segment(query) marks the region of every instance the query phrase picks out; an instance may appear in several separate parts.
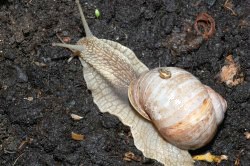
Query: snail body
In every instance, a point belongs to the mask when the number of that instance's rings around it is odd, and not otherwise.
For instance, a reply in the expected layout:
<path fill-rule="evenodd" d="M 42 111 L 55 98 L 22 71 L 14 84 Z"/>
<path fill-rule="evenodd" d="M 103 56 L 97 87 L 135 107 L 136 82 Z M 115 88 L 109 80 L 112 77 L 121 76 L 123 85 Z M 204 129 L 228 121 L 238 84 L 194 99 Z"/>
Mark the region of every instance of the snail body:
<path fill-rule="evenodd" d="M 201 147 L 208 143 L 212 139 L 216 132 L 218 126 L 223 119 L 227 104 L 225 100 L 217 93 L 209 87 L 204 85 L 195 77 L 190 73 L 182 69 L 174 67 L 166 67 L 164 68 L 157 68 L 144 73 L 137 79 L 131 82 L 128 92 L 130 101 L 134 108 L 145 118 L 151 121 L 166 140 L 172 144 L 182 149 L 196 149 Z"/>
<path fill-rule="evenodd" d="M 139 90 L 131 90 L 132 86 L 137 83 L 136 80 L 140 80 L 141 76 L 150 71 L 136 56 L 133 51 L 122 45 L 116 42 L 108 40 L 96 38 L 91 32 L 86 21 L 81 7 L 78 0 L 76 0 L 80 13 L 86 35 L 86 36 L 78 41 L 76 45 L 61 43 L 53 43 L 53 46 L 58 46 L 67 48 L 73 51 L 75 56 L 76 54 L 80 60 L 83 67 L 83 74 L 88 88 L 92 93 L 93 99 L 101 112 L 108 112 L 118 117 L 122 122 L 124 124 L 130 127 L 134 140 L 135 145 L 146 157 L 155 159 L 164 164 L 165 165 L 193 165 L 193 160 L 187 150 L 183 150 L 169 143 L 167 139 L 162 137 L 163 134 L 156 130 L 158 122 L 151 119 L 153 115 L 141 111 L 139 115 L 134 109 L 138 110 L 138 106 L 134 104 L 137 102 L 131 100 L 132 105 L 136 108 L 132 107 L 128 99 L 128 95 Z M 161 72 L 160 79 L 166 79 L 171 78 L 176 74 L 170 70 L 170 73 L 166 72 Z M 211 107 L 211 100 L 207 100 L 209 106 Z M 212 100 L 216 98 L 218 94 L 214 94 Z M 212 121 L 217 123 L 214 117 Z M 191 96 L 185 96 L 188 98 Z"/>

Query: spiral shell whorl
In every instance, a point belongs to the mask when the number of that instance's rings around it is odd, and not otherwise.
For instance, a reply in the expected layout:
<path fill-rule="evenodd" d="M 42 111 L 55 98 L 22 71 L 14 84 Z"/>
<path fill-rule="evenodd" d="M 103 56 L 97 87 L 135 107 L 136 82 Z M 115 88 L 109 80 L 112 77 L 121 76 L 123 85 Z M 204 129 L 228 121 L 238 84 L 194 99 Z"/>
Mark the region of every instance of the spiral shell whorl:
<path fill-rule="evenodd" d="M 195 77 L 187 71 L 173 67 L 168 67 L 163 69 L 165 69 L 171 73 L 171 77 L 164 79 L 159 76 L 159 68 L 151 70 L 143 74 L 136 80 L 131 83 L 129 90 L 129 98 L 131 103 L 140 114 L 147 119 L 151 120 L 164 138 L 171 143 L 182 149 L 196 149 L 208 143 L 213 137 L 217 129 L 218 122 L 222 120 L 225 110 L 225 105 L 219 103 L 225 100 L 210 88 L 204 85 Z M 218 114 L 220 118 L 219 120 L 216 119 L 217 115 Z M 219 109 L 217 114 L 214 108 Z M 212 104 L 220 104 L 220 106 L 215 106 Z M 222 101 L 216 101 L 218 97 Z"/>
<path fill-rule="evenodd" d="M 222 122 L 224 118 L 224 114 L 226 110 L 227 106 L 227 103 L 225 99 L 220 95 L 214 91 L 214 90 L 207 86 L 205 86 L 210 97 L 212 101 L 214 108 L 216 116 L 216 120 L 218 125 Z"/>

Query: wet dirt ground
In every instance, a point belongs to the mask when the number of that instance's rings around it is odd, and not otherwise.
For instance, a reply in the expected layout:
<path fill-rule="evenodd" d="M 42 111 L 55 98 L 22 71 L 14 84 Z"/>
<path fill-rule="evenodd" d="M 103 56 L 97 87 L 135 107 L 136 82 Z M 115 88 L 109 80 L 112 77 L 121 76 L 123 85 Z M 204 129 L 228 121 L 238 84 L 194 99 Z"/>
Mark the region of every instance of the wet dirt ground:
<path fill-rule="evenodd" d="M 78 59 L 73 59 L 69 64 L 67 60 L 72 53 L 68 50 L 51 46 L 51 42 L 59 42 L 57 35 L 61 36 L 66 42 L 74 43 L 85 35 L 76 5 L 73 0 L 48 1 L 44 0 L 0 0 L 0 165 L 103 165 L 107 166 L 128 165 L 162 165 L 156 161 L 143 158 L 142 153 L 133 145 L 133 139 L 130 135 L 129 128 L 125 126 L 115 117 L 108 114 L 101 114 L 92 100 L 91 93 L 86 87 L 82 74 L 82 68 Z M 231 1 L 233 5 L 229 9 L 224 6 L 225 0 L 195 0 L 182 2 L 171 0 L 154 0 L 150 1 L 142 0 L 109 0 L 103 1 L 81 0 L 89 25 L 94 35 L 98 37 L 118 42 L 133 50 L 140 60 L 150 68 L 161 66 L 175 66 L 183 68 L 194 74 L 205 84 L 210 86 L 222 95 L 228 101 L 228 107 L 225 119 L 213 141 L 206 147 L 191 153 L 196 154 L 208 152 L 219 155 L 223 154 L 228 156 L 228 161 L 223 161 L 218 165 L 250 165 L 250 142 L 243 133 L 250 131 L 250 104 L 249 100 L 250 88 L 250 54 L 249 50 L 250 46 L 249 38 L 250 30 L 250 4 L 247 0 L 237 1 Z M 202 12 L 206 12 L 214 18 L 216 25 L 216 33 L 209 39 L 201 43 L 198 48 L 175 55 L 170 47 L 166 47 L 169 35 L 173 32 L 181 32 L 185 24 L 193 24 L 197 15 Z M 224 64 L 224 60 L 230 53 L 237 60 L 244 76 L 244 82 L 236 86 L 231 87 L 219 82 L 215 78 Z M 133 161 L 129 162 L 123 160 L 124 154 L 129 151 L 133 152 L 136 156 L 142 157 L 141 161 Z M 85 141 L 76 141 L 71 139 L 71 132 L 85 134 Z M 75 122 L 70 116 L 72 112 L 84 118 Z M 97 19 L 94 12 L 97 7 L 101 13 L 101 17 Z M 196 162 L 195 165 L 217 165 L 204 162 Z"/>

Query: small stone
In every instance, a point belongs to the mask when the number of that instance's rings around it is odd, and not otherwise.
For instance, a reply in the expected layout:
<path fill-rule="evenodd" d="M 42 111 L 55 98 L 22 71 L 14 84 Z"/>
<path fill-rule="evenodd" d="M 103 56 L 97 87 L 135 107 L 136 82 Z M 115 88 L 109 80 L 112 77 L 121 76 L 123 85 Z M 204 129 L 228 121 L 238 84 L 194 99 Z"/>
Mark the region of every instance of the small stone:
<path fill-rule="evenodd" d="M 70 115 L 72 119 L 77 121 L 82 119 L 83 117 L 76 114 L 72 114 L 74 113 L 70 114 Z"/>
<path fill-rule="evenodd" d="M 14 33 L 15 37 L 15 41 L 18 43 L 20 43 L 24 40 L 24 36 L 22 32 L 18 31 Z"/>
<path fill-rule="evenodd" d="M 72 108 L 76 105 L 76 101 L 74 100 L 73 100 L 69 102 L 68 102 L 66 106 L 69 110 L 70 109 Z"/>
<path fill-rule="evenodd" d="M 245 138 L 249 140 L 250 138 L 250 132 L 244 132 Z"/>
<path fill-rule="evenodd" d="M 20 68 L 18 66 L 14 66 L 16 70 L 17 74 L 18 82 L 28 82 L 28 77 L 26 73 Z"/>
<path fill-rule="evenodd" d="M 174 0 L 164 0 L 164 3 L 166 7 L 166 11 L 168 12 L 172 12 L 176 11 L 177 7 L 176 5 L 176 1 Z"/>
<path fill-rule="evenodd" d="M 204 0 L 204 2 L 208 4 L 210 7 L 214 5 L 216 1 L 217 0 Z"/>
<path fill-rule="evenodd" d="M 3 54 L 4 58 L 11 60 L 14 60 L 16 57 L 16 53 L 12 50 L 14 49 L 9 49 L 5 50 Z"/>

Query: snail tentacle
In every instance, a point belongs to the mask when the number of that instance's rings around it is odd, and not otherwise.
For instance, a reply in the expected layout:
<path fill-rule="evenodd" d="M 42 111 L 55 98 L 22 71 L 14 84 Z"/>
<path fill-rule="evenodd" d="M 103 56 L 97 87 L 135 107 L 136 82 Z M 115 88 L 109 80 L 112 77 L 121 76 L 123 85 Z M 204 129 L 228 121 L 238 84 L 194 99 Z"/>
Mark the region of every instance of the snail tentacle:
<path fill-rule="evenodd" d="M 70 44 L 58 43 L 52 43 L 52 46 L 57 46 L 67 48 L 71 50 L 73 50 L 81 52 L 85 51 L 87 49 L 82 45 L 74 45 Z"/>
<path fill-rule="evenodd" d="M 79 0 L 76 0 L 76 3 L 78 7 L 80 13 L 81 21 L 82 19 L 82 24 L 83 24 L 86 35 L 86 37 L 92 37 L 93 36 L 92 32 L 91 32 L 87 22 L 83 13 L 82 7 L 81 6 Z"/>

